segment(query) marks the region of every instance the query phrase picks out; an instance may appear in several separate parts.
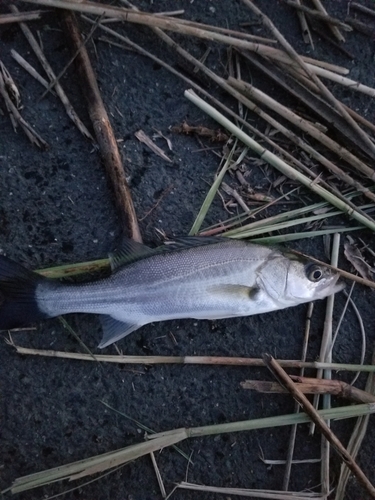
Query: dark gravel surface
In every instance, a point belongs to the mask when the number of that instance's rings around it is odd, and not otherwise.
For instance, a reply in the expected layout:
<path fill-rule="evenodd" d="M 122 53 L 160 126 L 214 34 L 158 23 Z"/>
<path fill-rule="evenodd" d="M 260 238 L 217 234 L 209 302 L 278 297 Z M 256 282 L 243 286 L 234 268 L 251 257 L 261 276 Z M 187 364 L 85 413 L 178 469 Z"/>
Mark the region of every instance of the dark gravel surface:
<path fill-rule="evenodd" d="M 262 395 L 241 389 L 240 382 L 248 378 L 272 380 L 268 370 L 226 367 L 164 365 L 147 367 L 104 364 L 19 355 L 4 341 L 8 335 L 2 334 L 0 344 L 0 489 L 8 487 L 18 477 L 102 453 L 142 441 L 143 434 L 134 423 L 104 406 L 103 402 L 156 431 L 264 417 L 294 412 L 294 402 L 289 396 Z M 44 153 L 31 145 L 21 130 L 14 134 L 7 112 L 0 116 L 0 252 L 33 269 L 103 258 L 119 244 L 122 235 L 113 195 L 96 148 L 77 131 L 57 99 L 51 95 L 39 101 L 43 89 L 11 59 L 10 50 L 15 49 L 40 70 L 38 62 L 16 24 L 0 27 L 0 56 L 18 85 L 24 106 L 22 114 L 50 145 Z M 109 112 L 127 172 L 145 243 L 159 242 L 158 229 L 170 236 L 188 234 L 219 164 L 220 145 L 189 136 L 173 134 L 169 128 L 186 121 L 191 125 L 217 126 L 182 95 L 187 85 L 145 57 L 101 43 L 94 34 L 95 44 L 88 45 L 102 95 Z M 211 321 L 182 320 L 145 326 L 117 344 L 125 355 L 203 355 L 260 357 L 265 351 L 284 359 L 297 359 L 301 356 L 306 306 L 242 319 Z M 195 462 L 188 467 L 185 459 L 173 449 L 166 449 L 155 456 L 168 493 L 178 481 L 229 487 L 281 489 L 284 472 L 283 465 L 266 465 L 259 459 L 284 460 L 291 431 L 288 427 L 194 439 L 181 444 L 181 449 Z M 146 456 L 101 479 L 67 494 L 65 498 L 86 498 L 142 500 L 162 498 L 150 457 Z M 160 11 L 185 8 L 185 18 L 237 29 L 242 22 L 251 21 L 253 34 L 266 34 L 243 4 L 234 0 L 209 1 L 193 0 L 147 2 L 138 1 L 140 9 Z M 352 61 L 318 38 L 313 56 L 350 67 L 352 77 L 373 87 L 375 72 L 373 40 L 354 32 L 348 35 L 345 47 L 356 57 Z M 36 330 L 13 333 L 13 340 L 22 346 L 71 351 L 82 349 L 56 318 L 36 325 Z M 41 22 L 28 23 L 34 33 L 38 32 L 48 59 L 58 74 L 70 58 L 58 12 L 51 11 Z M 196 80 L 236 110 L 236 104 L 170 52 L 148 29 L 129 25 L 113 26 Z M 301 41 L 297 19 L 293 10 L 278 1 L 256 1 L 300 52 L 309 53 Z M 359 362 L 361 345 L 358 321 L 351 309 L 343 322 L 334 356 L 336 362 Z M 374 337 L 374 293 L 358 285 L 353 294 L 366 326 L 368 341 L 366 360 L 370 360 Z M 65 318 L 94 353 L 101 336 L 98 318 L 90 315 L 72 315 Z M 135 138 L 134 133 L 141 128 L 151 137 L 157 129 L 172 141 L 171 163 L 166 163 Z M 73 65 L 60 80 L 82 120 L 91 130 L 82 90 Z M 293 465 L 290 489 L 296 491 L 316 487 L 320 481 L 319 463 Z M 296 444 L 295 459 L 311 459 L 320 457 L 320 436 L 309 436 L 307 426 L 299 426 Z M 369 97 L 331 86 L 343 101 L 374 121 L 375 104 Z M 374 480 L 375 454 L 375 433 L 372 419 L 358 461 L 367 475 Z M 317 303 L 314 312 L 308 358 L 313 361 L 319 352 L 325 304 Z M 248 159 L 252 183 L 264 191 L 280 175 Z M 226 47 L 212 43 L 207 64 L 221 75 L 226 76 Z M 41 499 L 67 490 L 77 483 L 64 483 L 18 495 L 19 499 Z M 171 496 L 175 499 L 226 500 L 234 496 L 178 490 Z M 285 101 L 285 96 L 243 63 L 243 74 Z M 206 41 L 174 37 L 199 58 L 209 45 Z M 319 239 L 291 244 L 324 259 L 323 242 Z M 206 226 L 228 217 L 218 196 L 205 221 Z M 346 444 L 354 421 L 333 423 L 334 431 Z M 347 1 L 327 1 L 332 13 L 345 19 Z M 367 498 L 355 480 L 351 478 L 346 499 Z M 332 455 L 332 485 L 339 474 L 339 459 Z M 334 319 L 336 324 L 346 298 L 339 294 Z M 303 190 L 292 201 L 314 199 Z M 374 240 L 368 231 L 360 234 L 369 245 Z M 155 139 L 158 145 L 167 151 L 164 139 Z M 1 13 L 7 12 L 6 2 L 0 2 Z M 113 345 L 103 352 L 116 354 Z M 288 210 L 291 205 L 281 205 L 278 210 Z M 238 188 L 232 177 L 226 181 Z M 360 377 L 359 386 L 363 386 L 365 377 Z"/>

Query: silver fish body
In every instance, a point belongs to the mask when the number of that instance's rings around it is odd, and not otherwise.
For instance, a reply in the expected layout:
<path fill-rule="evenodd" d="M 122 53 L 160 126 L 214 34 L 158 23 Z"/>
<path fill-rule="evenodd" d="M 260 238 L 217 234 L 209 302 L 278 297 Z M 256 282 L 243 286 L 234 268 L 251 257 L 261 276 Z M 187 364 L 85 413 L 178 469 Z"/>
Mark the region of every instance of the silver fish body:
<path fill-rule="evenodd" d="M 121 256 L 115 259 L 114 272 L 107 278 L 88 283 L 69 285 L 46 279 L 40 280 L 35 287 L 34 300 L 42 317 L 52 317 L 74 312 L 101 314 L 104 334 L 100 347 L 104 347 L 116 341 L 145 324 L 164 320 L 184 318 L 217 319 L 252 315 L 280 309 L 325 297 L 342 289 L 344 285 L 336 283 L 339 276 L 324 268 L 292 258 L 274 249 L 241 241 L 230 240 L 223 238 L 184 238 L 176 245 L 154 251 L 135 243 L 128 243 Z M 1 324 L 1 310 L 0 306 L 0 328 Z"/>

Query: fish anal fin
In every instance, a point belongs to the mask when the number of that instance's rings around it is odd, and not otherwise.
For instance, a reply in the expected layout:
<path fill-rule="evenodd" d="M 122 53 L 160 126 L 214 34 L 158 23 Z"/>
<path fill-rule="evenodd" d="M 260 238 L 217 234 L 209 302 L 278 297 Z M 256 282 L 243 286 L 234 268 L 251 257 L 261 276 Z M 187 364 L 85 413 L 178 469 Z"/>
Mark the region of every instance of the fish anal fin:
<path fill-rule="evenodd" d="M 99 345 L 99 348 L 103 348 L 117 341 L 126 336 L 137 329 L 143 325 L 136 324 L 126 323 L 113 318 L 107 315 L 101 315 L 100 320 L 102 325 L 103 335 L 102 339 Z"/>

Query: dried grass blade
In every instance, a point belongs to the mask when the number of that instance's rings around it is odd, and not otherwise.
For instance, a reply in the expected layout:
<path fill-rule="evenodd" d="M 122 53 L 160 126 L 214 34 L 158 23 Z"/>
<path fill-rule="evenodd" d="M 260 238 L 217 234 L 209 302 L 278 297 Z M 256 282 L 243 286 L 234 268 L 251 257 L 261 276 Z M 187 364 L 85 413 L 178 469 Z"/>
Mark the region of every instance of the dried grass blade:
<path fill-rule="evenodd" d="M 219 493 L 229 498 L 228 495 L 238 495 L 243 497 L 247 497 L 259 499 L 278 500 L 306 500 L 310 499 L 321 500 L 325 500 L 319 493 L 309 492 L 286 492 L 280 491 L 255 489 L 233 488 L 218 487 L 212 486 L 201 485 L 185 482 L 181 482 L 177 484 L 177 489 L 182 489 L 195 491 Z"/>
<path fill-rule="evenodd" d="M 17 478 L 12 485 L 11 490 L 13 494 L 28 490 L 62 480 L 66 479 L 73 480 L 110 469 L 153 452 L 182 441 L 188 437 L 183 429 L 178 429 L 167 436 L 158 438 L 126 447 L 118 450 L 75 462 L 37 473 Z"/>

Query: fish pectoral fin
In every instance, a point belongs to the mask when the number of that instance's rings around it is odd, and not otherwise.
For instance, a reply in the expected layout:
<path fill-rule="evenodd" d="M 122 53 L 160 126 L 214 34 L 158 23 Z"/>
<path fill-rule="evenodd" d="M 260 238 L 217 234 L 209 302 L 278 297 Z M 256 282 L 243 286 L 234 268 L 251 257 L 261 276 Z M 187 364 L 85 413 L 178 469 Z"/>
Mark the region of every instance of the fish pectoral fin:
<path fill-rule="evenodd" d="M 143 325 L 126 323 L 113 318 L 107 315 L 101 315 L 100 320 L 102 325 L 103 335 L 102 339 L 99 345 L 99 348 L 103 348 L 117 341 L 126 336 L 137 329 Z"/>

